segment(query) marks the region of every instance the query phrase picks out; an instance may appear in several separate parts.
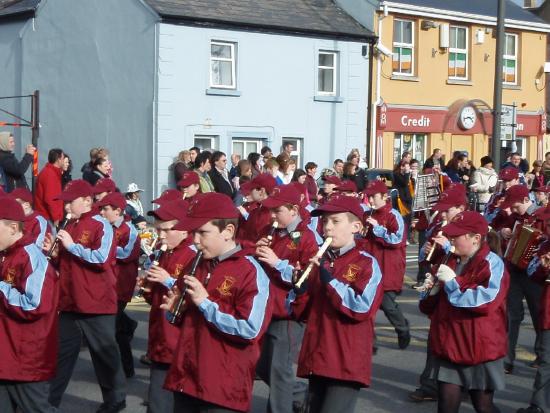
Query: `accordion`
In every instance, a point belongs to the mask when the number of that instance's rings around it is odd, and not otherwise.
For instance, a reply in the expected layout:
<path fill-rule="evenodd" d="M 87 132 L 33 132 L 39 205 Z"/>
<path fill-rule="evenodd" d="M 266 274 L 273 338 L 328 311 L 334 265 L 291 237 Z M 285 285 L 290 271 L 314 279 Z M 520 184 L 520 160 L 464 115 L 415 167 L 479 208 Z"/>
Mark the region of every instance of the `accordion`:
<path fill-rule="evenodd" d="M 509 242 L 504 255 L 504 258 L 519 268 L 523 270 L 527 268 L 537 249 L 542 235 L 541 231 L 532 227 L 516 222 L 513 230 L 512 237 Z"/>

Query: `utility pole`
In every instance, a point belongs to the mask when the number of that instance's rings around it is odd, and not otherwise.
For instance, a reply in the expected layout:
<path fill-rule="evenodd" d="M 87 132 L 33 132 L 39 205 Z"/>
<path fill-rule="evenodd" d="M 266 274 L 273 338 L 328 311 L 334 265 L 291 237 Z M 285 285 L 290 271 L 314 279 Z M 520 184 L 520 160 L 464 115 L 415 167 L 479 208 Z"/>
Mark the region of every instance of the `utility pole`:
<path fill-rule="evenodd" d="M 491 156 L 494 162 L 494 166 L 497 171 L 500 167 L 501 129 L 502 99 L 503 67 L 503 58 L 505 42 L 505 0 L 498 0 L 497 36 L 496 44 L 495 67 L 494 89 L 493 110 L 493 130 L 491 150 Z"/>

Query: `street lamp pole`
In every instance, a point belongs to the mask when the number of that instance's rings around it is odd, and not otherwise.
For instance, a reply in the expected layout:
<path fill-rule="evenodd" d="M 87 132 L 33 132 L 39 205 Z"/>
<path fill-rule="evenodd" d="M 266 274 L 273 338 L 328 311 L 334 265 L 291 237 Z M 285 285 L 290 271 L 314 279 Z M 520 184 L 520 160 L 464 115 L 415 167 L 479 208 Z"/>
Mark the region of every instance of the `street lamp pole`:
<path fill-rule="evenodd" d="M 494 88 L 493 111 L 493 130 L 491 150 L 491 155 L 494 162 L 494 166 L 497 171 L 500 167 L 501 129 L 502 101 L 503 65 L 503 58 L 505 42 L 505 0 L 498 0 L 497 38 L 496 43 L 495 68 Z"/>

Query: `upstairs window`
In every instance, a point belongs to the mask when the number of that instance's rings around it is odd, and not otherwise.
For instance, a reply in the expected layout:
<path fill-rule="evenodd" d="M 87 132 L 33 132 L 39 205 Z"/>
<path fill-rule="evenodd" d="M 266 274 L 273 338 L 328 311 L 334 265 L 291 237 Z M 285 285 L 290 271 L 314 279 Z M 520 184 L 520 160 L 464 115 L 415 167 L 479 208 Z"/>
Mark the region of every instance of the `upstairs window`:
<path fill-rule="evenodd" d="M 449 35 L 449 60 L 448 75 L 449 79 L 454 79 L 463 80 L 468 79 L 468 30 L 466 27 L 450 26 Z"/>
<path fill-rule="evenodd" d="M 504 84 L 513 85 L 518 85 L 518 35 L 514 34 L 505 34 L 505 45 L 503 59 L 503 80 Z"/>
<path fill-rule="evenodd" d="M 217 41 L 211 41 L 210 68 L 210 88 L 236 89 L 236 43 Z"/>
<path fill-rule="evenodd" d="M 405 75 L 413 75 L 414 55 L 414 39 L 413 32 L 414 24 L 412 21 L 396 19 L 394 20 L 393 41 L 393 47 L 392 70 L 394 74 Z"/>
<path fill-rule="evenodd" d="M 338 66 L 338 52 L 330 51 L 319 51 L 318 58 L 318 81 L 317 92 L 319 95 L 336 96 L 337 94 Z"/>

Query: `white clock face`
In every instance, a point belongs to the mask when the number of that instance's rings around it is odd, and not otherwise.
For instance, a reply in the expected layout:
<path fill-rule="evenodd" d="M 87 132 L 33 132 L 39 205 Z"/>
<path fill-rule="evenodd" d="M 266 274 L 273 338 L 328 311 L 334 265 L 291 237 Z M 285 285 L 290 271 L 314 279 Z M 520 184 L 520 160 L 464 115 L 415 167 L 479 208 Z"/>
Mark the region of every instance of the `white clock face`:
<path fill-rule="evenodd" d="M 477 119 L 477 115 L 474 108 L 471 106 L 465 106 L 461 111 L 459 117 L 459 124 L 463 129 L 467 130 L 472 128 L 475 124 Z"/>

